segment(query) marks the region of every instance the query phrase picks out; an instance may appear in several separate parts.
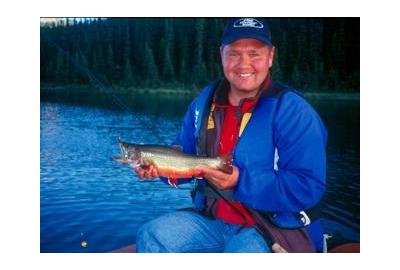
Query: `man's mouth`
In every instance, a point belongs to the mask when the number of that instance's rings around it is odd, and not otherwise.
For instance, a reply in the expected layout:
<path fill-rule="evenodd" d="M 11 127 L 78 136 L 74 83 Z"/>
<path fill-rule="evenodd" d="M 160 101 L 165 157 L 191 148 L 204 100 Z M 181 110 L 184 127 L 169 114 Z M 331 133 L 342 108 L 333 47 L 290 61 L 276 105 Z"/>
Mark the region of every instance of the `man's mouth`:
<path fill-rule="evenodd" d="M 244 78 L 251 77 L 249 76 L 253 75 L 253 73 L 239 73 L 239 75 L 238 73 L 239 77 Z"/>

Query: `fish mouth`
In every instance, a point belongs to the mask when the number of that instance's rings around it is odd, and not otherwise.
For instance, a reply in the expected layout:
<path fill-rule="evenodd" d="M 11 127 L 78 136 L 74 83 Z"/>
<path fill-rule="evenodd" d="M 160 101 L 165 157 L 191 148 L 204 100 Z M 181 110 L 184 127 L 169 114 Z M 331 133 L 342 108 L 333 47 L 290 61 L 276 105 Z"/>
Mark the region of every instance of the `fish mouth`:
<path fill-rule="evenodd" d="M 120 137 L 117 140 L 121 152 L 121 156 L 117 156 L 112 158 L 114 160 L 121 163 L 126 164 L 133 162 L 129 159 L 128 150 L 126 146 L 125 146 L 123 141 L 122 141 Z"/>
<path fill-rule="evenodd" d="M 129 160 L 122 156 L 116 156 L 111 158 L 113 159 L 113 160 L 123 164 L 129 164 L 130 162 Z"/>
<path fill-rule="evenodd" d="M 121 152 L 121 157 L 127 159 L 128 159 L 128 150 L 126 146 L 124 144 L 120 138 L 118 138 L 118 142 Z"/>
<path fill-rule="evenodd" d="M 135 144 L 125 142 L 119 137 L 117 141 L 121 152 L 121 156 L 114 159 L 120 162 L 125 164 L 129 164 L 132 166 L 137 167 L 137 166 L 142 164 L 140 157 L 140 155 L 138 158 L 137 148 L 136 150 Z"/>

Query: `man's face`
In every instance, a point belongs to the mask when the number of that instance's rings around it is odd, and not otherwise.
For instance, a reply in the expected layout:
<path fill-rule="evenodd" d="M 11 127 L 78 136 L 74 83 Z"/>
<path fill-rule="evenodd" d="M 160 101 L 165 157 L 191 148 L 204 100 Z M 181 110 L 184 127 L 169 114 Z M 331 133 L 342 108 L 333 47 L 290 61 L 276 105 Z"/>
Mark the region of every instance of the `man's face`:
<path fill-rule="evenodd" d="M 269 68 L 272 66 L 274 54 L 274 47 L 270 47 L 259 41 L 257 39 L 241 39 L 223 47 L 221 50 L 221 56 L 224 74 L 227 79 L 230 83 L 232 91 L 237 91 L 250 93 L 257 92 L 260 86 L 265 79 L 269 72 Z"/>

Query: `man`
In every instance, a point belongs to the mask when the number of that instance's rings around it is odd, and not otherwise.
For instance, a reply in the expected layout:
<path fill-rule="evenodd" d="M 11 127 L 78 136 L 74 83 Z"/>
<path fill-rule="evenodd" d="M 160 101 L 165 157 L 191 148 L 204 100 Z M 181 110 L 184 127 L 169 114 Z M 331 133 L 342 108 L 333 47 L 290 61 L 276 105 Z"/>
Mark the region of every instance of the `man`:
<path fill-rule="evenodd" d="M 268 23 L 262 18 L 235 18 L 228 21 L 223 36 L 220 51 L 225 78 L 207 85 L 201 93 L 192 103 L 187 111 L 181 131 L 177 138 L 176 143 L 182 146 L 184 152 L 214 157 L 231 153 L 233 157 L 233 170 L 231 174 L 205 167 L 201 168 L 205 180 L 198 180 L 197 186 L 192 195 L 197 211 L 179 211 L 164 215 L 143 225 L 137 232 L 137 252 L 278 252 L 285 251 L 268 236 L 258 230 L 259 223 L 253 212 L 262 213 L 276 228 L 304 230 L 313 245 L 313 251 L 320 251 L 322 247 L 322 228 L 317 215 L 311 218 L 309 213 L 314 212 L 325 190 L 325 160 L 326 130 L 319 116 L 305 100 L 294 90 L 287 86 L 272 81 L 269 71 L 273 63 L 275 48 L 272 43 Z M 152 178 L 158 176 L 156 168 L 152 167 L 145 170 L 137 167 L 136 171 L 141 178 Z M 183 178 L 179 183 L 189 180 Z"/>

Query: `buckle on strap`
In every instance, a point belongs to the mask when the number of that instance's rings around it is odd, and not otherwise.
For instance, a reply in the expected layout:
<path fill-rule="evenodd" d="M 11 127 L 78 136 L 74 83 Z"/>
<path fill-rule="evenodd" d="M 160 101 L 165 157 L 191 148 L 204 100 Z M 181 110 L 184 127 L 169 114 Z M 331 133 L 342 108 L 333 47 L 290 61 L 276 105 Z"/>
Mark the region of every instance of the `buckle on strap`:
<path fill-rule="evenodd" d="M 301 221 L 304 225 L 305 226 L 309 225 L 310 223 L 311 225 L 311 220 L 310 218 L 305 211 L 301 211 L 300 213 L 299 211 L 299 216 Z"/>

